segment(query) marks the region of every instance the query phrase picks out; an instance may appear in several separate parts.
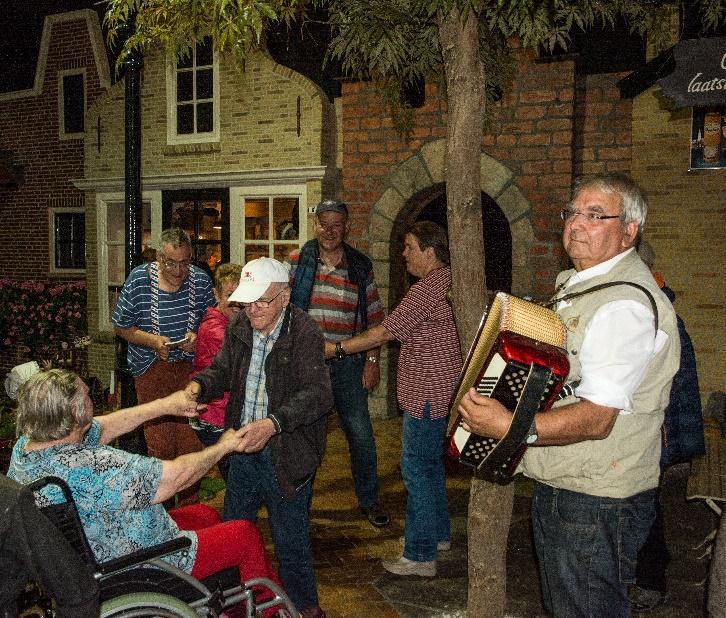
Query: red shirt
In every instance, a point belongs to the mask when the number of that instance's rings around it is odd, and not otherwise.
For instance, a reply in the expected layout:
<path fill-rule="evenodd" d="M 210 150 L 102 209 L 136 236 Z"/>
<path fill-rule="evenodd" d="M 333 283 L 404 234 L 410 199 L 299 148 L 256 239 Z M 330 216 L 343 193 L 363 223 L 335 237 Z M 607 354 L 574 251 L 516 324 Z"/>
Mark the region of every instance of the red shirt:
<path fill-rule="evenodd" d="M 431 418 L 440 418 L 448 415 L 448 407 L 462 367 L 460 347 L 452 310 L 446 298 L 451 282 L 451 272 L 448 266 L 434 270 L 412 286 L 397 307 L 383 320 L 383 326 L 402 344 L 397 373 L 397 395 L 400 406 L 413 417 L 421 418 L 424 406 L 428 401 L 431 407 Z"/>
<path fill-rule="evenodd" d="M 210 365 L 221 348 L 228 319 L 217 307 L 208 307 L 197 332 L 196 349 L 193 367 L 190 378 L 194 376 Z M 225 413 L 230 393 L 226 391 L 222 398 L 208 402 L 206 409 L 200 413 L 199 418 L 207 422 L 220 427 L 224 426 Z"/>

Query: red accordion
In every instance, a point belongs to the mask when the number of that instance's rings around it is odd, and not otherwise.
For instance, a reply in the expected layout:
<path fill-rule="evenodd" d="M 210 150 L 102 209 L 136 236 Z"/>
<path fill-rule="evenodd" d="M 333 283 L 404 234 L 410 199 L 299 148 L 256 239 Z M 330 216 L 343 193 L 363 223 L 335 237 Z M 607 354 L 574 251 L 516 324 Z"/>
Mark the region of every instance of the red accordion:
<path fill-rule="evenodd" d="M 535 414 L 549 409 L 557 398 L 570 370 L 565 346 L 565 330 L 560 319 L 554 312 L 534 304 L 499 292 L 481 326 L 464 365 L 459 383 L 452 402 L 448 449 L 449 456 L 500 482 L 508 481 L 514 473 L 527 447 L 525 439 Z M 473 434 L 462 427 L 457 409 L 461 398 L 472 386 L 481 394 L 494 398 L 514 413 L 507 433 L 501 440 Z"/>

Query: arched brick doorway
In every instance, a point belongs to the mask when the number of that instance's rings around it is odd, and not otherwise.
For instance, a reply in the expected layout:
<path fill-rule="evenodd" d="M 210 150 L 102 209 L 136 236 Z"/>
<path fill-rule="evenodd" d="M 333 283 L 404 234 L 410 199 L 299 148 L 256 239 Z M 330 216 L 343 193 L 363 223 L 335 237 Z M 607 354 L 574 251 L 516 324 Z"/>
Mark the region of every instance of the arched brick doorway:
<path fill-rule="evenodd" d="M 376 278 L 384 306 L 390 309 L 396 303 L 404 271 L 400 255 L 401 247 L 394 239 L 399 239 L 406 221 L 413 222 L 424 207 L 419 198 L 428 191 L 436 193 L 437 187 L 443 187 L 445 139 L 427 142 L 418 152 L 392 169 L 387 180 L 387 187 L 373 207 L 368 227 L 364 235 L 368 243 L 370 256 L 373 260 Z M 530 204 L 516 185 L 513 173 L 506 166 L 482 152 L 480 191 L 494 201 L 506 220 L 511 236 L 511 292 L 520 295 L 529 293 L 532 279 L 529 251 L 534 236 L 530 219 Z M 385 347 L 382 362 L 381 386 L 371 395 L 370 404 L 373 415 L 383 417 L 395 414 L 395 394 L 388 387 L 388 382 L 393 383 Z M 418 208 L 411 207 L 418 202 Z"/>
<path fill-rule="evenodd" d="M 481 193 L 482 215 L 484 226 L 485 264 L 487 289 L 511 292 L 512 282 L 512 237 L 506 217 L 495 201 L 485 193 Z M 404 231 L 415 221 L 429 220 L 448 228 L 446 208 L 446 187 L 444 183 L 438 183 L 411 196 L 392 227 L 391 248 L 392 255 L 401 255 Z M 391 292 L 388 305 L 393 306 L 403 295 L 408 287 L 404 262 L 392 259 L 389 281 Z"/>

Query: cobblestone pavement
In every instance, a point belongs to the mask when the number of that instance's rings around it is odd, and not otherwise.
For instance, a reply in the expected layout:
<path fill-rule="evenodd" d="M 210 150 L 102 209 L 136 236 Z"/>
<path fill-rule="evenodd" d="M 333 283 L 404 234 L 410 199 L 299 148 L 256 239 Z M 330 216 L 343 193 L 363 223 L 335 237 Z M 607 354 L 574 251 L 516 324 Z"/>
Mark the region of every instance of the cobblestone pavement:
<path fill-rule="evenodd" d="M 321 604 L 329 618 L 452 618 L 465 616 L 467 581 L 466 513 L 468 501 L 469 472 L 454 465 L 447 465 L 447 482 L 452 520 L 453 542 L 451 551 L 441 554 L 436 578 L 398 577 L 385 573 L 380 564 L 381 558 L 393 557 L 401 551 L 400 538 L 403 533 L 405 498 L 399 467 L 401 420 L 397 418 L 373 422 L 378 451 L 382 503 L 392 518 L 391 524 L 382 530 L 373 527 L 359 515 L 352 484 L 347 446 L 342 432 L 332 417 L 326 455 L 315 482 L 312 510 L 312 538 Z M 694 549 L 714 525 L 713 517 L 704 504 L 684 502 L 687 469 L 682 468 L 669 475 L 664 493 L 667 533 L 673 559 L 669 573 L 671 602 L 647 615 L 656 618 L 683 618 L 703 616 L 704 588 L 700 583 L 706 577 L 706 561 L 697 559 L 702 552 Z M 508 548 L 508 617 L 527 618 L 545 615 L 541 602 L 530 532 L 528 487 L 526 482 L 518 482 Z M 263 511 L 258 523 L 269 545 L 269 530 Z M 222 491 L 209 500 L 210 504 L 221 508 L 223 496 Z"/>

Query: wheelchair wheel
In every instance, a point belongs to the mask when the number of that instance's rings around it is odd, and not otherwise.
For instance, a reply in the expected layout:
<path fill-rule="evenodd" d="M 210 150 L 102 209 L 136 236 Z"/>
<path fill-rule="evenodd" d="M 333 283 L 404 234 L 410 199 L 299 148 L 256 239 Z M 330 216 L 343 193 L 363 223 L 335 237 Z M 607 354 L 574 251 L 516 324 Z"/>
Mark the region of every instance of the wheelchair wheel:
<path fill-rule="evenodd" d="M 199 618 L 199 614 L 187 604 L 176 598 L 168 595 L 157 593 L 133 593 L 120 596 L 103 603 L 100 610 L 100 618 L 132 618 L 136 617 L 157 618 Z"/>

